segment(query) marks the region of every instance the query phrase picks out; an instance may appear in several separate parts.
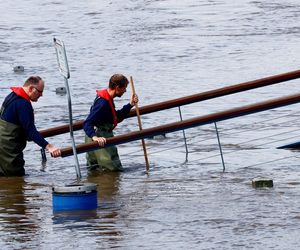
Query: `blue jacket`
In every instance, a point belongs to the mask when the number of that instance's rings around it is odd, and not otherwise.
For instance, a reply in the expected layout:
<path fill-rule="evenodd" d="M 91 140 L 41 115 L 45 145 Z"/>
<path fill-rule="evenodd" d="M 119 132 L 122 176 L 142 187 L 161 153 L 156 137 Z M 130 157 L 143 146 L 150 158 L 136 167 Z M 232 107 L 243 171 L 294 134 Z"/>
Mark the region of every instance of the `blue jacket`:
<path fill-rule="evenodd" d="M 83 128 L 87 136 L 91 138 L 96 135 L 95 131 L 94 126 L 98 127 L 102 124 L 113 124 L 113 117 L 111 109 L 108 101 L 102 98 L 97 97 L 94 102 L 90 110 L 90 113 L 87 118 L 84 122 L 84 124 Z M 119 122 L 126 118 L 130 111 L 132 107 L 130 103 L 126 104 L 128 105 L 124 105 L 122 109 L 116 111 L 118 120 Z"/>
<path fill-rule="evenodd" d="M 32 106 L 30 102 L 12 92 L 5 98 L 5 99 L 2 105 L 5 107 L 1 117 L 2 120 L 12 123 L 21 127 L 25 131 L 28 141 L 33 141 L 43 148 L 45 148 L 48 143 L 40 134 L 37 130 L 34 121 L 34 115 Z"/>

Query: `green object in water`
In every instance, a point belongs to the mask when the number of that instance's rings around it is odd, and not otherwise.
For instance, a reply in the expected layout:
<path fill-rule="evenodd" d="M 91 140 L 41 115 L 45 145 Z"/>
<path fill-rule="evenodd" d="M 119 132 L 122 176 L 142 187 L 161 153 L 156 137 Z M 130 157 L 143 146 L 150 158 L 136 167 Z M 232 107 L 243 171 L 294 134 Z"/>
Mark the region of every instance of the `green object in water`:
<path fill-rule="evenodd" d="M 253 179 L 252 182 L 252 187 L 255 188 L 262 188 L 266 187 L 270 188 L 273 187 L 273 181 L 272 179 L 268 179 L 256 178 L 257 179 Z"/>

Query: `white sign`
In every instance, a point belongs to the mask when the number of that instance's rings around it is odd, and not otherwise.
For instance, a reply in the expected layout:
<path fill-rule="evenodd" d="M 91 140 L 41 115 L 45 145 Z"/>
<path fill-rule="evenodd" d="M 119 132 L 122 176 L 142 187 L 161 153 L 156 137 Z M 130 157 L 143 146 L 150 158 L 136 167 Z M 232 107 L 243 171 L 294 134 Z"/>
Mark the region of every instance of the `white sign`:
<path fill-rule="evenodd" d="M 61 41 L 55 38 L 54 39 L 54 44 L 56 52 L 57 60 L 59 67 L 59 69 L 61 73 L 64 77 L 68 79 L 70 78 L 70 74 L 68 65 L 66 53 L 64 43 Z"/>

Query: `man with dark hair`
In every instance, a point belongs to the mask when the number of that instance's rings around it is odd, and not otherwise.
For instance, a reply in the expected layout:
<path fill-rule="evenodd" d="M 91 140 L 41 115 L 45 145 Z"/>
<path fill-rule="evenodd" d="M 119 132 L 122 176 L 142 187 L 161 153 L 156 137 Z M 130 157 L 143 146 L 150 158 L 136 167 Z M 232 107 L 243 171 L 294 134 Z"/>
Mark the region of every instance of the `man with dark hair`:
<path fill-rule="evenodd" d="M 21 176 L 25 175 L 25 171 L 24 166 L 25 162 L 23 158 L 23 151 L 26 147 L 27 141 L 33 141 L 43 148 L 45 148 L 55 157 L 60 156 L 60 150 L 47 142 L 38 132 L 34 123 L 34 117 L 33 108 L 30 102 L 37 102 L 39 98 L 43 95 L 44 85 L 44 81 L 38 76 L 32 76 L 27 79 L 22 87 L 11 87 L 12 92 L 5 98 L 0 111 L 0 176 Z"/>
<path fill-rule="evenodd" d="M 126 91 L 128 80 L 123 74 L 114 74 L 110 79 L 108 88 L 106 89 L 96 91 L 97 95 L 91 108 L 90 113 L 84 123 L 83 127 L 86 134 L 86 142 L 97 141 L 100 146 L 104 146 L 106 142 L 106 138 L 114 136 L 112 131 L 117 125 L 120 122 L 129 114 L 130 110 L 138 101 L 137 95 L 131 95 L 131 101 L 121 109 L 116 112 L 113 100 L 116 97 L 121 97 Z M 87 163 L 90 169 L 91 170 L 99 167 L 102 169 L 113 171 L 122 171 L 123 169 L 117 150 L 115 146 L 104 148 L 87 153 Z"/>

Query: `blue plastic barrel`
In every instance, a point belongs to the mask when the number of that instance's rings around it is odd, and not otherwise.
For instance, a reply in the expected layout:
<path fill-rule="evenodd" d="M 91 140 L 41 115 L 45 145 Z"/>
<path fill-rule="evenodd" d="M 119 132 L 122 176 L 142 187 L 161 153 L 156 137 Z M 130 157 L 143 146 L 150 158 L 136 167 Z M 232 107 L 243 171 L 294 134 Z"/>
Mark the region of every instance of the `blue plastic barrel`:
<path fill-rule="evenodd" d="M 97 209 L 97 185 L 90 183 L 86 183 L 82 184 L 76 184 L 68 185 L 61 187 L 52 187 L 52 193 L 53 211 L 55 212 L 71 210 L 88 210 Z"/>

